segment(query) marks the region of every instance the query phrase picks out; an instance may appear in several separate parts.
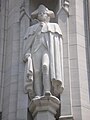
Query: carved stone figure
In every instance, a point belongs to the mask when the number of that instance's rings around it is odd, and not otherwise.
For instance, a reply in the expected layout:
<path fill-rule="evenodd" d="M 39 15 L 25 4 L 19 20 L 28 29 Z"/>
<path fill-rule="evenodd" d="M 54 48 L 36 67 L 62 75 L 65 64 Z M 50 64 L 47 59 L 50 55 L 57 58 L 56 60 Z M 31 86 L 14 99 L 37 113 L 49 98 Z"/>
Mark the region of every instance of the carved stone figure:
<path fill-rule="evenodd" d="M 39 8 L 32 13 L 31 16 L 34 19 L 38 19 L 39 22 L 36 24 L 29 27 L 25 35 L 24 56 L 24 60 L 26 63 L 26 73 L 27 77 L 25 80 L 25 87 L 28 93 L 29 91 L 30 95 L 32 93 L 34 97 L 38 96 L 42 96 L 47 93 L 47 94 L 50 93 L 56 96 L 58 96 L 63 90 L 63 71 L 62 50 L 62 34 L 59 25 L 56 23 L 50 23 L 50 18 L 54 18 L 55 17 L 54 12 L 50 10 L 43 5 L 40 5 Z"/>

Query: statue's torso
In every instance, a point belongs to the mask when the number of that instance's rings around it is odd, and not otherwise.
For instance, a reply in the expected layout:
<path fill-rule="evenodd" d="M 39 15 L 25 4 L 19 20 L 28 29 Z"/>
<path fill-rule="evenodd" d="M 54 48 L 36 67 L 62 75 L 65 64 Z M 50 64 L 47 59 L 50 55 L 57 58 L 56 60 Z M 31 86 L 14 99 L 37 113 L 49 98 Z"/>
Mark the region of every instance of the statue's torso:
<path fill-rule="evenodd" d="M 31 50 L 32 54 L 33 54 L 37 52 L 38 52 L 38 51 L 40 48 L 48 51 L 49 45 L 49 39 L 48 35 L 50 34 L 47 33 L 40 33 L 35 37 L 34 42 L 31 48 Z M 39 50 L 39 52 L 40 52 L 40 51 Z M 42 51 L 41 50 L 41 52 L 42 52 Z"/>
<path fill-rule="evenodd" d="M 58 25 L 59 24 L 53 23 L 46 23 L 42 22 L 44 23 L 39 23 L 29 27 L 25 36 L 25 38 L 28 38 L 29 40 L 29 41 L 33 38 L 32 43 L 33 43 L 31 47 L 31 50 L 32 54 L 33 54 L 38 51 L 41 47 L 42 45 L 43 48 L 48 50 L 49 49 L 49 45 L 50 33 L 52 33 L 52 35 L 56 33 L 60 35 L 62 35 L 61 31 Z M 31 36 L 31 38 L 28 37 Z M 34 35 L 36 37 L 33 37 Z"/>

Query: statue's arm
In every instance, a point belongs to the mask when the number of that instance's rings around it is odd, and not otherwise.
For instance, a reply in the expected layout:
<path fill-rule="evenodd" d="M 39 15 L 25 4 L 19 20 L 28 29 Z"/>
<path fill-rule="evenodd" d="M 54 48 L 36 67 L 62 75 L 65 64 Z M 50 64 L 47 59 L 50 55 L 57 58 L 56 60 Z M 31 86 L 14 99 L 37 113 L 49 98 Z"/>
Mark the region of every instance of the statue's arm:
<path fill-rule="evenodd" d="M 28 52 L 29 50 L 29 53 L 31 48 L 34 38 L 33 40 L 33 35 L 32 35 L 28 37 L 27 40 L 24 41 L 24 54 Z"/>
<path fill-rule="evenodd" d="M 36 37 L 41 30 L 41 26 L 38 26 L 38 23 L 37 25 L 31 26 L 27 31 L 25 38 L 26 38 L 24 42 L 24 54 L 25 54 L 29 51 L 30 54 L 30 50 L 33 45 L 34 42 Z"/>

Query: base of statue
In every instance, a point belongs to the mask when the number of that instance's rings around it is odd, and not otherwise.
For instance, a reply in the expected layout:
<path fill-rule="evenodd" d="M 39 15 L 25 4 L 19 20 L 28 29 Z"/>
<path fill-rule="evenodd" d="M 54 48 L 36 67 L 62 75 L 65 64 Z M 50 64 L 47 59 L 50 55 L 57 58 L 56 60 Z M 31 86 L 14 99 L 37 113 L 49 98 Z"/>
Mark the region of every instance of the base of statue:
<path fill-rule="evenodd" d="M 60 100 L 59 99 L 54 96 L 53 97 L 50 93 L 46 92 L 48 93 L 45 93 L 45 96 L 37 97 L 36 97 L 33 99 L 32 99 L 31 103 L 30 101 L 29 109 L 32 115 L 34 120 L 55 120 L 56 119 L 55 116 L 57 112 L 58 108 L 59 110 Z"/>
<path fill-rule="evenodd" d="M 65 116 L 60 116 L 59 120 L 74 120 L 72 115 L 67 115 Z"/>

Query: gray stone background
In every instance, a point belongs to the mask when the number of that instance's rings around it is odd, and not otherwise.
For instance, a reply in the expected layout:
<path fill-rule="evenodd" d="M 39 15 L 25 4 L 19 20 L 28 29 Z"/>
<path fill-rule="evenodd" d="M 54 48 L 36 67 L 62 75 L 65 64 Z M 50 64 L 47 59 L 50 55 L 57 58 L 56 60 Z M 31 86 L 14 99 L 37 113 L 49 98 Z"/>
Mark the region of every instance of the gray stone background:
<path fill-rule="evenodd" d="M 42 0 L 42 3 L 46 5 L 50 9 L 54 10 L 55 14 L 58 12 L 56 19 L 51 21 L 58 22 L 58 25 L 59 24 L 63 34 L 63 49 L 64 71 L 64 91 L 61 97 L 61 116 L 72 115 L 73 115 L 74 119 L 77 120 L 89 120 L 90 118 L 90 97 L 89 99 L 90 91 L 89 89 L 90 85 L 90 42 L 89 35 L 90 24 L 89 19 L 90 15 L 89 10 L 90 0 L 69 0 L 70 4 L 69 5 L 69 12 L 62 8 L 61 0 Z M 20 12 L 20 6 L 24 6 L 26 10 L 29 14 L 35 9 L 36 9 L 39 4 L 41 4 L 41 0 L 25 0 L 25 3 L 23 3 L 23 0 L 0 0 L 1 4 L 0 15 L 0 112 L 2 112 L 2 120 L 31 120 L 30 112 L 29 114 L 28 109 L 28 97 L 24 92 L 24 64 L 22 59 L 23 57 L 23 46 L 24 42 L 23 38 L 25 34 L 27 28 L 30 24 L 29 20 L 28 19 L 25 15 L 20 19 L 22 12 Z"/>

